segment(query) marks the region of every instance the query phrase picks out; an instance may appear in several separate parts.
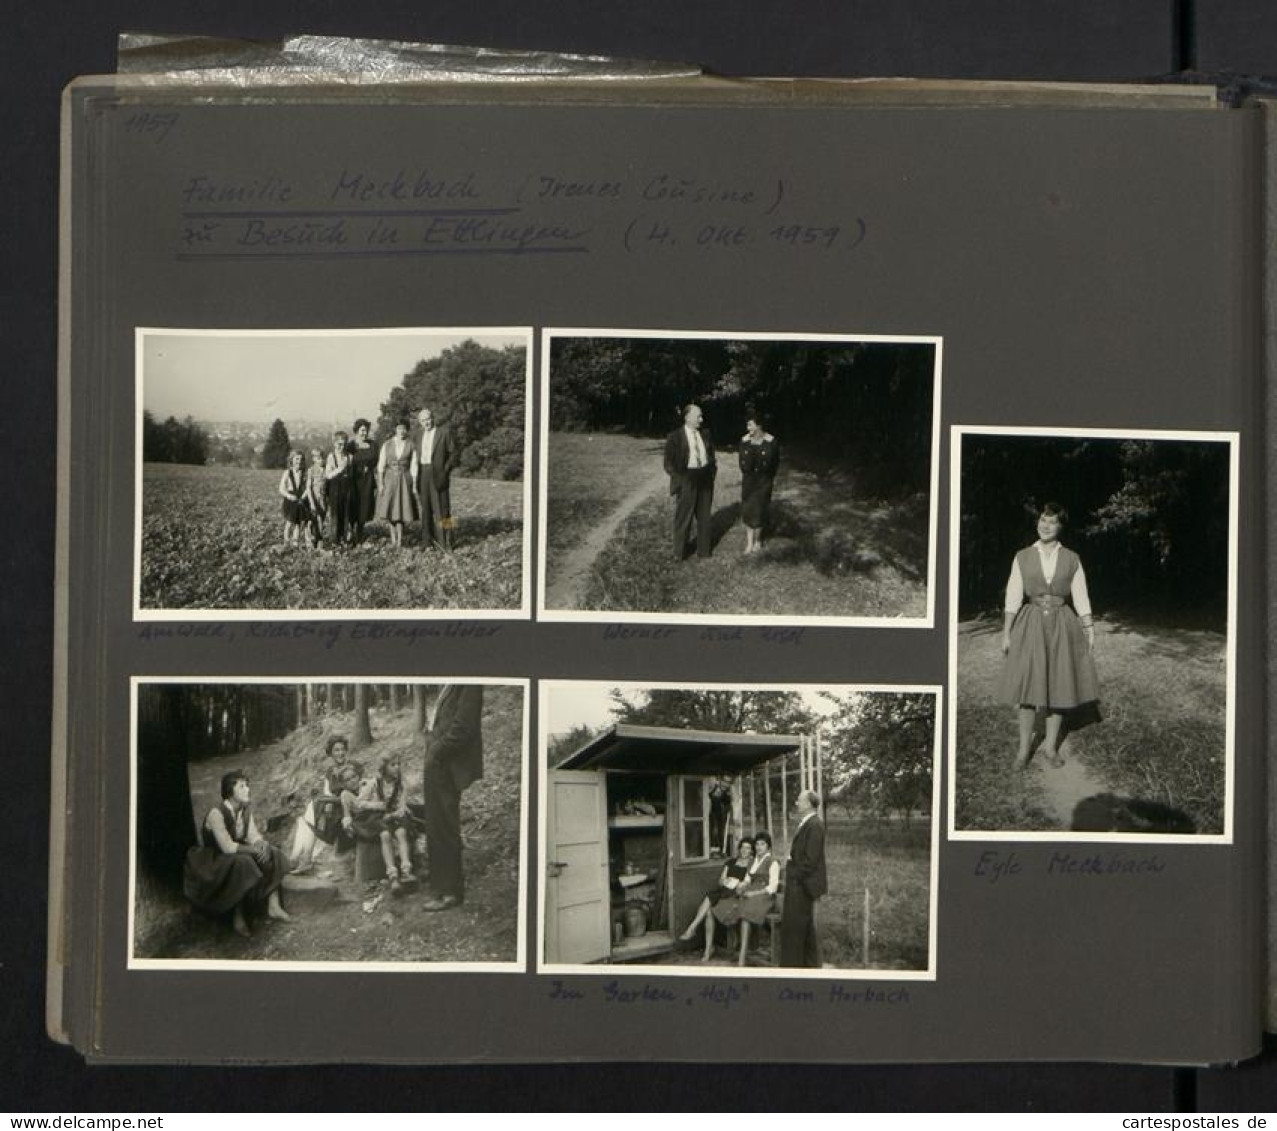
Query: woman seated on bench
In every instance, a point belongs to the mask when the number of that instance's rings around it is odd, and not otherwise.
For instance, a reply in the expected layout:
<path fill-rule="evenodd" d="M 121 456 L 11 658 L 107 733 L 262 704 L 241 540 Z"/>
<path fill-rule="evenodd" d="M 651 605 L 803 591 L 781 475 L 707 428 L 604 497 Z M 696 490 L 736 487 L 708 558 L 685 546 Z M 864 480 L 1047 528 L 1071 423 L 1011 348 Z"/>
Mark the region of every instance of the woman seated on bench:
<path fill-rule="evenodd" d="M 698 927 L 705 921 L 705 948 L 704 961 L 708 962 L 712 956 L 714 928 L 711 913 L 713 907 L 727 897 L 734 896 L 747 878 L 754 855 L 754 844 L 752 839 L 743 837 L 738 840 L 736 856 L 727 862 L 721 870 L 715 889 L 706 895 L 699 906 L 695 917 L 679 938 L 684 941 L 690 941 L 694 936 Z"/>
<path fill-rule="evenodd" d="M 216 914 L 233 911 L 232 924 L 235 932 L 247 938 L 250 934 L 246 913 L 247 905 L 265 903 L 268 918 L 286 922 L 291 920 L 281 905 L 279 889 L 288 867 L 284 853 L 265 839 L 258 830 L 251 811 L 249 782 L 243 771 L 232 771 L 221 778 L 221 803 L 207 813 L 202 826 L 202 844 L 188 850 L 185 861 L 183 886 L 185 895 L 197 908 Z"/>
<path fill-rule="evenodd" d="M 775 905 L 775 897 L 780 885 L 781 863 L 771 854 L 772 840 L 769 833 L 760 830 L 754 837 L 755 855 L 745 881 L 736 890 L 734 898 L 721 900 L 712 908 L 711 917 L 726 926 L 740 924 L 741 932 L 738 965 L 745 965 L 751 927 L 763 924 Z"/>

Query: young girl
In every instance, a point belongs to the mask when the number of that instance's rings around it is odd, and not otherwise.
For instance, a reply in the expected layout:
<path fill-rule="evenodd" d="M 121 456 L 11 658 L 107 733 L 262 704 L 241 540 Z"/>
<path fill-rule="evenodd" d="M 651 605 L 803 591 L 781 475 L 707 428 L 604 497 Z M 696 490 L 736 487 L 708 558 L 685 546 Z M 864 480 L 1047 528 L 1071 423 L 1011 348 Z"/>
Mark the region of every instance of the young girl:
<path fill-rule="evenodd" d="M 281 479 L 278 490 L 283 499 L 282 512 L 284 518 L 283 539 L 284 544 L 300 544 L 302 524 L 307 520 L 306 496 L 307 480 L 303 465 L 303 454 L 297 450 L 291 450 L 289 454 L 286 468 Z"/>
<path fill-rule="evenodd" d="M 324 473 L 327 483 L 327 498 L 331 523 L 331 538 L 335 545 L 343 545 L 348 541 L 350 528 L 349 517 L 351 506 L 351 463 L 348 448 L 348 436 L 343 430 L 333 432 L 333 448 L 326 460 Z"/>
<path fill-rule="evenodd" d="M 324 522 L 327 514 L 328 505 L 324 458 L 323 452 L 318 448 L 313 448 L 310 453 L 311 463 L 307 473 L 306 490 L 306 501 L 308 513 L 308 527 L 312 545 L 318 547 L 322 542 Z"/>

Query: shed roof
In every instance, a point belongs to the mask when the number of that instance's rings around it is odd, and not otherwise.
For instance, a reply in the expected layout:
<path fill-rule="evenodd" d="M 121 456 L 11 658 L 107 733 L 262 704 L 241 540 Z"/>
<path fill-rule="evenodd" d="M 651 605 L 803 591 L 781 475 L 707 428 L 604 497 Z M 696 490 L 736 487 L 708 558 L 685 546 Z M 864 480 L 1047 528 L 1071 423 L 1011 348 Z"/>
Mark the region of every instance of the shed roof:
<path fill-rule="evenodd" d="M 687 774 L 737 774 L 800 747 L 801 738 L 793 735 L 765 735 L 623 724 L 617 724 L 568 756 L 557 769 L 608 769 Z"/>

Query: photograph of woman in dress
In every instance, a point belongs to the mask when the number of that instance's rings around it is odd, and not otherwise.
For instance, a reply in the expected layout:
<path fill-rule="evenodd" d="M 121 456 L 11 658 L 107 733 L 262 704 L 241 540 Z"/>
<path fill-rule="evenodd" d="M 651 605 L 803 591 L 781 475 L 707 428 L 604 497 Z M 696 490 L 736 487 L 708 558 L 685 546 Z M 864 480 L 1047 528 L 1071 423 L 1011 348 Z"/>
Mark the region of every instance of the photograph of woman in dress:
<path fill-rule="evenodd" d="M 780 447 L 776 438 L 766 431 L 761 422 L 761 414 L 756 410 L 751 410 L 745 436 L 740 440 L 739 459 L 741 474 L 741 520 L 745 529 L 746 541 L 743 554 L 761 552 L 763 531 L 767 522 L 775 478 L 780 458 Z"/>
<path fill-rule="evenodd" d="M 1228 836 L 1228 781 L 1232 771 L 1231 704 L 1233 549 L 1236 538 L 1237 444 L 1228 434 L 956 428 L 954 432 L 953 589 L 950 658 L 951 834 L 957 838 L 1123 836 L 1190 839 Z"/>
<path fill-rule="evenodd" d="M 418 466 L 416 450 L 409 437 L 409 424 L 407 418 L 400 418 L 396 423 L 393 437 L 382 446 L 377 467 L 377 499 L 376 516 L 389 524 L 391 546 L 401 547 L 404 524 L 417 521 L 420 511 L 416 485 Z"/>
<path fill-rule="evenodd" d="M 1001 652 L 1007 657 L 1004 694 L 1017 711 L 1019 738 L 1015 765 L 1023 770 L 1035 752 L 1034 742 L 1039 714 L 1046 714 L 1040 754 L 1057 768 L 1064 760 L 1059 748 L 1062 726 L 1067 716 L 1072 730 L 1098 719 L 1099 686 L 1093 657 L 1095 634 L 1085 573 L 1078 555 L 1061 544 L 1060 538 L 1067 514 L 1057 503 L 1045 503 L 1037 520 L 1038 541 L 1015 554 L 1006 591 Z"/>
<path fill-rule="evenodd" d="M 185 861 L 183 889 L 188 901 L 201 910 L 218 916 L 231 911 L 233 931 L 246 938 L 251 934 L 246 912 L 251 907 L 264 904 L 267 918 L 287 923 L 292 920 L 282 906 L 279 890 L 288 869 L 287 859 L 281 850 L 263 838 L 257 827 L 251 810 L 249 780 L 240 770 L 224 774 L 221 781 L 221 803 L 207 813 L 201 826 L 202 843 L 188 850 Z"/>
<path fill-rule="evenodd" d="M 351 459 L 348 446 L 349 442 L 346 432 L 338 430 L 333 433 L 333 446 L 325 461 L 324 472 L 326 480 L 330 522 L 327 534 L 335 546 L 347 545 L 351 528 Z"/>

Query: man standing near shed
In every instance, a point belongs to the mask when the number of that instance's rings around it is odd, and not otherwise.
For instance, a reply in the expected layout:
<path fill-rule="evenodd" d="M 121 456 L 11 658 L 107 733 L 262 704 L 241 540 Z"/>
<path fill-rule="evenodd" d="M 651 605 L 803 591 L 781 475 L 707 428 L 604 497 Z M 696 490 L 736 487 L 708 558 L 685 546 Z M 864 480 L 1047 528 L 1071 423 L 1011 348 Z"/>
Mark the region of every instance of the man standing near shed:
<path fill-rule="evenodd" d="M 670 479 L 670 494 L 676 499 L 673 526 L 673 551 L 676 562 L 686 558 L 688 537 L 693 519 L 696 524 L 696 552 L 699 557 L 710 557 L 712 550 L 712 504 L 716 465 L 712 438 L 702 430 L 703 414 L 698 405 L 690 404 L 685 407 L 683 425 L 668 434 L 664 451 L 664 468 Z"/>
<path fill-rule="evenodd" d="M 795 801 L 795 815 L 799 822 L 793 837 L 785 873 L 785 887 L 780 932 L 780 967 L 818 968 L 820 964 L 815 925 L 815 904 L 827 891 L 825 848 L 825 829 L 819 815 L 820 799 L 814 791 L 802 790 Z"/>
<path fill-rule="evenodd" d="M 430 894 L 424 906 L 427 911 L 442 911 L 462 904 L 464 897 L 460 804 L 462 792 L 483 774 L 482 712 L 483 708 L 483 689 L 481 685 L 449 684 L 443 687 L 428 719 L 423 776 L 424 813 L 430 880 Z"/>
<path fill-rule="evenodd" d="M 446 426 L 436 424 L 432 409 L 426 407 L 419 412 L 418 418 L 422 431 L 418 455 L 418 478 L 417 487 L 421 509 L 422 544 L 437 546 L 449 551 L 453 548 L 453 521 L 450 504 L 450 477 L 458 462 L 459 453 L 450 429 Z"/>

